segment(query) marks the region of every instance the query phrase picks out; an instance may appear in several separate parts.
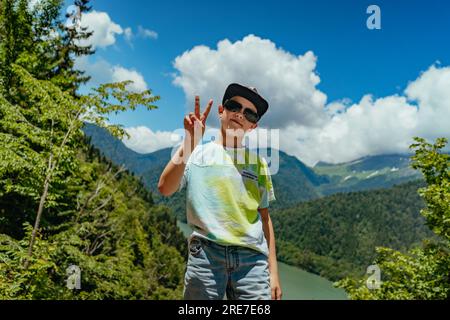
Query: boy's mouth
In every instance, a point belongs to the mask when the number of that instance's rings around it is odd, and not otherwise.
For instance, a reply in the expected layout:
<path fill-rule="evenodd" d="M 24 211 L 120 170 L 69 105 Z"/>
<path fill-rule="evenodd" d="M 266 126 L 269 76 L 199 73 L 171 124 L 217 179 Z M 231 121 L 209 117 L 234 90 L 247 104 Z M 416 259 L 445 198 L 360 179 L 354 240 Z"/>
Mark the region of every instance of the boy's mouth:
<path fill-rule="evenodd" d="M 242 127 L 242 124 L 237 121 L 238 120 L 232 119 L 231 120 L 231 121 L 237 123 L 238 125 Z"/>

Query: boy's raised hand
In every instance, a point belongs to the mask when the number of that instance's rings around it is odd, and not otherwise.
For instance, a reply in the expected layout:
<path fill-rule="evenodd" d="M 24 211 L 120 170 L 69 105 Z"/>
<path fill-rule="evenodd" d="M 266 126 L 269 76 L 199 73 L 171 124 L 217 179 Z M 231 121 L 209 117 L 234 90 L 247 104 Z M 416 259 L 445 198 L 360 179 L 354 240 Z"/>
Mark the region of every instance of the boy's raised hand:
<path fill-rule="evenodd" d="M 213 103 L 213 99 L 210 99 L 203 113 L 200 113 L 200 99 L 197 94 L 195 97 L 195 103 L 194 112 L 190 112 L 189 114 L 185 116 L 184 121 L 184 127 L 186 131 L 190 134 L 190 137 L 201 138 L 204 133 L 206 125 L 205 124 Z M 198 139 L 194 139 L 194 141 L 198 142 Z"/>

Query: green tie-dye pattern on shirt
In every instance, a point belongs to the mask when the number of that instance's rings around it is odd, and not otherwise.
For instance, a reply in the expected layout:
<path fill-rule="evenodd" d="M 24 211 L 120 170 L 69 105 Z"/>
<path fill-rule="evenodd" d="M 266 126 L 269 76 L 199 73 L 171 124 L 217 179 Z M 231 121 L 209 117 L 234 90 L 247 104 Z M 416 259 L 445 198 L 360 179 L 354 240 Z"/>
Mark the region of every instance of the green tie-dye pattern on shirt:
<path fill-rule="evenodd" d="M 244 153 L 245 163 L 239 162 L 236 157 L 232 157 L 233 153 L 239 153 L 245 150 L 225 150 L 220 146 L 210 146 L 206 154 L 213 158 L 198 156 L 195 164 L 190 164 L 190 186 L 188 194 L 188 203 L 192 204 L 190 215 L 196 219 L 191 220 L 202 228 L 196 230 L 210 239 L 225 244 L 234 244 L 247 246 L 268 253 L 261 247 L 263 243 L 258 240 L 258 244 L 252 241 L 262 238 L 262 226 L 258 227 L 260 223 L 258 208 L 261 203 L 263 193 L 267 187 L 271 187 L 270 180 L 264 175 L 267 171 L 259 157 L 253 158 L 250 164 L 250 152 L 247 148 Z M 220 164 L 207 161 L 214 158 L 217 152 L 223 152 L 224 162 Z M 244 169 L 247 173 L 242 175 Z M 213 147 L 217 149 L 209 149 Z M 251 178 L 254 174 L 255 178 Z"/>
<path fill-rule="evenodd" d="M 233 185 L 233 181 L 222 177 L 211 183 L 224 189 L 226 192 L 226 197 L 222 198 L 222 203 L 226 203 L 231 205 L 225 207 L 224 213 L 230 220 L 230 224 L 225 224 L 228 232 L 237 238 L 247 235 L 250 225 L 256 221 L 258 217 L 258 211 L 257 211 L 260 200 L 260 191 L 256 182 L 249 178 L 242 176 L 243 170 L 250 170 L 256 173 L 256 164 L 253 165 L 249 163 L 249 151 L 245 149 L 245 163 L 239 163 L 235 157 L 232 158 L 227 152 L 229 158 L 233 163 L 240 176 L 240 180 L 234 182 L 239 185 Z"/>
<path fill-rule="evenodd" d="M 228 235 L 232 236 L 232 239 L 224 239 L 232 242 L 239 241 L 239 237 L 245 235 L 246 231 L 246 224 L 249 222 L 244 219 L 245 216 L 243 208 L 237 204 L 235 192 L 238 186 L 227 178 L 219 177 L 208 177 L 207 184 L 210 189 L 215 189 L 215 195 L 219 198 L 218 201 L 222 204 L 221 210 L 223 211 L 216 213 L 219 215 L 218 220 L 226 230 Z"/>

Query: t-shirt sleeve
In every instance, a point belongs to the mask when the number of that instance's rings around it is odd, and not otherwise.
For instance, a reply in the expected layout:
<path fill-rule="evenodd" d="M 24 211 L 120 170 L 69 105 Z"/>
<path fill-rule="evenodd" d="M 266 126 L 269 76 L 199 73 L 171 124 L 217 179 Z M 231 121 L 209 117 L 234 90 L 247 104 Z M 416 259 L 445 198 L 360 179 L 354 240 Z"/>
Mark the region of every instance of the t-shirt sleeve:
<path fill-rule="evenodd" d="M 259 176 L 259 185 L 261 192 L 261 200 L 259 206 L 260 209 L 269 207 L 269 202 L 275 200 L 276 200 L 273 185 L 269 168 L 267 163 L 265 159 L 261 157 L 261 162 Z"/>

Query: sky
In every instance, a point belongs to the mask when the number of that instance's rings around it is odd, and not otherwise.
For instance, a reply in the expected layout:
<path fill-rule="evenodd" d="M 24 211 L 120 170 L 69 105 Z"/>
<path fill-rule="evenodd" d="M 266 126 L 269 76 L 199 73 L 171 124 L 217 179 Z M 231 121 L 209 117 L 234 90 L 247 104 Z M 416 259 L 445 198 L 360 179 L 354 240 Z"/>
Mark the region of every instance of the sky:
<path fill-rule="evenodd" d="M 161 97 L 155 110 L 141 109 L 110 116 L 110 122 L 123 125 L 132 136 L 123 143 L 137 152 L 146 153 L 173 146 L 183 127 L 183 117 L 194 108 L 194 96 L 199 93 L 202 109 L 210 98 L 215 101 L 206 125 L 213 131 L 219 127 L 217 109 L 227 85 L 236 82 L 256 87 L 269 102 L 269 110 L 249 137 L 256 139 L 260 134 L 279 133 L 279 149 L 312 166 L 319 161 L 335 163 L 350 161 L 364 156 L 407 152 L 413 136 L 420 136 L 431 140 L 441 136 L 450 138 L 450 2 L 438 0 L 418 1 L 411 0 L 381 1 L 348 0 L 339 1 L 143 1 L 93 0 L 91 12 L 82 16 L 81 24 L 94 31 L 94 36 L 87 42 L 97 49 L 93 56 L 77 58 L 76 65 L 93 78 L 81 91 L 87 92 L 90 87 L 106 82 L 134 80 L 129 89 L 137 91 L 148 89 Z M 380 29 L 368 29 L 367 21 L 373 18 L 374 12 L 367 12 L 369 5 L 378 5 Z M 66 9 L 73 3 L 66 0 Z"/>

